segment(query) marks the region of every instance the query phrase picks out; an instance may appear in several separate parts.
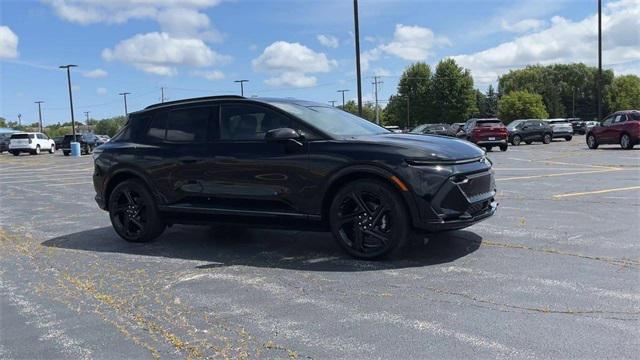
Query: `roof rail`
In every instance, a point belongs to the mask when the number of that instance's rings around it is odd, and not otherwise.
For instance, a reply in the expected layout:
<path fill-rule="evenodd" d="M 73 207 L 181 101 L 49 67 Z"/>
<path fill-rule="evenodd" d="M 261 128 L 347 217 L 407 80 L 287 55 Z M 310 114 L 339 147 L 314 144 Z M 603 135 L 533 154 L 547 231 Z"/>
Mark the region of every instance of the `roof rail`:
<path fill-rule="evenodd" d="M 161 107 L 166 105 L 170 105 L 184 103 L 202 101 L 210 100 L 225 99 L 246 99 L 245 97 L 237 95 L 221 95 L 219 96 L 212 96 L 192 98 L 163 102 L 150 105 L 144 108 L 146 110 Z"/>

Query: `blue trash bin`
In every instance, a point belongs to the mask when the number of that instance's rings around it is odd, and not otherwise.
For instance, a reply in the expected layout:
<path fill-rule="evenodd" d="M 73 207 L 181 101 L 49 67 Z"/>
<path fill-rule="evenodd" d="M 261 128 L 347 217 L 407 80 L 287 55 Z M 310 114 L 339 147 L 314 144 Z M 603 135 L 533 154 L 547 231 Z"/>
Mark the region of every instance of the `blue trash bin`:
<path fill-rule="evenodd" d="M 81 150 L 80 143 L 78 142 L 72 142 L 70 143 L 71 151 L 71 155 L 74 156 L 81 156 Z"/>

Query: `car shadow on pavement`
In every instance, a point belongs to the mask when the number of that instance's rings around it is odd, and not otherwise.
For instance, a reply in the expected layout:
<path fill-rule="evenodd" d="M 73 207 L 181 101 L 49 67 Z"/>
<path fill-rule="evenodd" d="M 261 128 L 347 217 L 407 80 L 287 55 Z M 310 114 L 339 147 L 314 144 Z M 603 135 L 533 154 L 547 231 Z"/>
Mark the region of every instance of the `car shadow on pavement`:
<path fill-rule="evenodd" d="M 415 241 L 403 252 L 387 260 L 375 261 L 364 261 L 351 258 L 337 244 L 330 233 L 257 229 L 242 227 L 214 227 L 176 226 L 169 229 L 156 241 L 148 243 L 128 243 L 120 238 L 110 226 L 70 234 L 43 241 L 42 246 L 96 252 L 162 257 L 203 262 L 194 266 L 201 269 L 238 265 L 312 271 L 369 271 L 426 266 L 451 262 L 470 254 L 480 247 L 483 238 L 471 231 L 456 231 L 430 235 L 428 242 Z"/>

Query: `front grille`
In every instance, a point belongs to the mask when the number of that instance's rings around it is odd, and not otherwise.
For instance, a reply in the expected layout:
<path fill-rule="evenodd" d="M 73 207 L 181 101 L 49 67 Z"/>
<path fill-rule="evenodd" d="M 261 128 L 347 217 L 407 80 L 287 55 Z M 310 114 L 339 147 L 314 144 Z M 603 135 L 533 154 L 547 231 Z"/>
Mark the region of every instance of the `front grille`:
<path fill-rule="evenodd" d="M 477 176 L 471 177 L 466 177 L 466 181 L 459 182 L 458 185 L 465 195 L 469 198 L 475 197 L 475 196 L 487 193 L 491 191 L 491 173 L 485 173 Z"/>

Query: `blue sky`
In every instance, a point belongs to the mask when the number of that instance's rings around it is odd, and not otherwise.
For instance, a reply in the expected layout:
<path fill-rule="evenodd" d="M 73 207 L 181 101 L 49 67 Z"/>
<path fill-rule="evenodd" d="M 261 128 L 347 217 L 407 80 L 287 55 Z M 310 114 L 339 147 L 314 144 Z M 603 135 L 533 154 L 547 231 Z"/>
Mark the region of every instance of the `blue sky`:
<path fill-rule="evenodd" d="M 56 66 L 71 63 L 80 65 L 72 71 L 76 119 L 83 119 L 85 110 L 95 119 L 124 113 L 120 92 L 131 91 L 128 101 L 130 112 L 160 100 L 160 86 L 165 87 L 166 98 L 173 99 L 240 92 L 235 79 L 249 79 L 244 95 L 295 97 L 319 101 L 340 100 L 337 89 L 349 89 L 348 100 L 356 97 L 352 2 L 348 1 L 136 0 L 55 0 L 33 1 L 1 0 L 0 20 L 0 116 L 14 121 L 21 112 L 23 124 L 37 120 L 36 100 L 43 100 L 44 123 L 69 121 L 66 74 Z M 447 1 L 443 0 L 395 1 L 360 0 L 361 43 L 364 71 L 363 91 L 365 100 L 373 100 L 372 76 L 381 74 L 383 82 L 379 97 L 384 100 L 393 93 L 402 70 L 414 61 L 424 61 L 432 65 L 444 57 L 453 57 L 472 71 L 477 87 L 484 89 L 508 69 L 536 63 L 573 62 L 596 63 L 595 20 L 596 0 L 556 1 Z M 640 74 L 640 0 L 604 1 L 604 64 L 618 73 Z"/>

